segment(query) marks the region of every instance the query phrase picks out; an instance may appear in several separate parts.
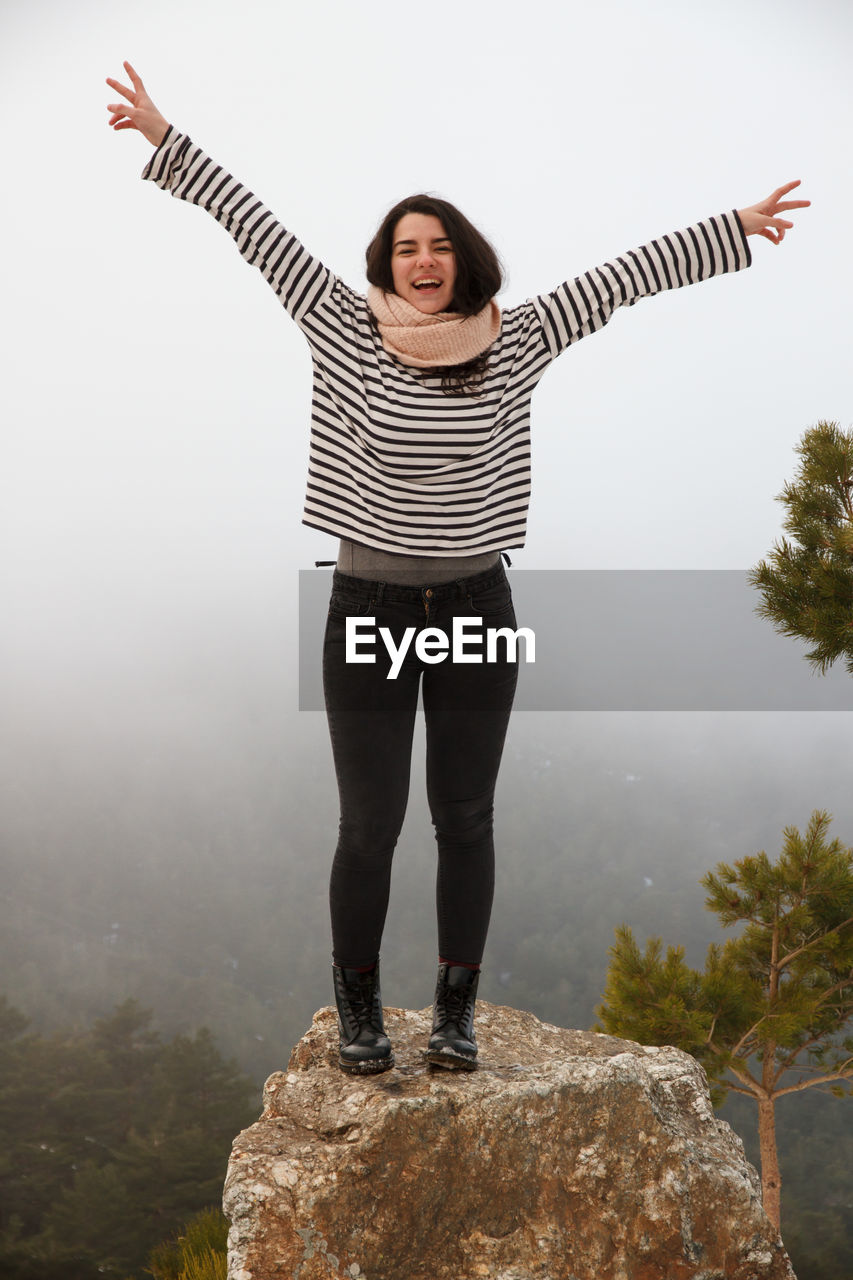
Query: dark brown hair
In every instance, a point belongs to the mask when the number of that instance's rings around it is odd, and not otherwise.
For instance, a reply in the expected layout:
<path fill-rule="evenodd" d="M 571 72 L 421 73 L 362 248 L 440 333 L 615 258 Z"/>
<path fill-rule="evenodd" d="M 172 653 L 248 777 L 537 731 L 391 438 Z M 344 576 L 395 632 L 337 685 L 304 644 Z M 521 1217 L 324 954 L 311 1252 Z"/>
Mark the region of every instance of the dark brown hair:
<path fill-rule="evenodd" d="M 435 216 L 440 220 L 453 246 L 456 269 L 456 277 L 451 310 L 467 316 L 477 314 L 503 286 L 503 271 L 497 253 L 489 242 L 454 205 L 444 199 L 417 193 L 397 203 L 386 215 L 366 250 L 366 273 L 368 282 L 389 293 L 394 292 L 391 262 L 394 232 L 399 221 L 409 212 Z M 423 372 L 441 374 L 443 389 L 447 391 L 475 391 L 487 369 L 487 352 L 463 364 Z"/>

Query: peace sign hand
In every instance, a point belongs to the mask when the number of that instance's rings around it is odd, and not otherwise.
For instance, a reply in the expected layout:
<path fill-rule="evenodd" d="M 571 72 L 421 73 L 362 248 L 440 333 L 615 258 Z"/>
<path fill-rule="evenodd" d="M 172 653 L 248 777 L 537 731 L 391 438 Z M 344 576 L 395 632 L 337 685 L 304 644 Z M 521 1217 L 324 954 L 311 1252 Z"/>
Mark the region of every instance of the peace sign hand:
<path fill-rule="evenodd" d="M 776 217 L 779 212 L 811 206 L 808 200 L 782 202 L 780 198 L 799 185 L 801 180 L 795 180 L 784 185 L 774 191 L 767 199 L 747 208 L 738 211 L 746 235 L 759 234 L 778 245 L 783 239 L 786 231 L 793 227 L 793 222 Z"/>
<path fill-rule="evenodd" d="M 108 123 L 117 131 L 123 129 L 137 129 L 152 145 L 159 146 L 169 128 L 169 124 L 153 104 L 144 87 L 142 80 L 128 61 L 124 61 L 123 65 L 134 86 L 131 90 L 117 80 L 108 77 L 105 82 L 129 101 L 131 105 L 127 106 L 123 103 L 109 103 L 106 109 L 112 113 Z"/>

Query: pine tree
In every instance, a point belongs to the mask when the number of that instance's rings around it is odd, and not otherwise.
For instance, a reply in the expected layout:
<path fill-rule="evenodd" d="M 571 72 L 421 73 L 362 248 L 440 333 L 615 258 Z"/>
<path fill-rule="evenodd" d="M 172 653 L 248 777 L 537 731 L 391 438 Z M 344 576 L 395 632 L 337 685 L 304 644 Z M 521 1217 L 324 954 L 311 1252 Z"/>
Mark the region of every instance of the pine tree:
<path fill-rule="evenodd" d="M 762 561 L 750 572 L 749 581 L 761 590 L 764 600 L 755 611 L 772 621 L 779 633 L 808 640 L 812 646 L 805 656 L 822 675 L 838 658 L 845 658 L 847 670 L 853 675 L 853 431 L 844 433 L 836 423 L 821 422 L 806 431 L 797 449 L 802 461 L 794 481 L 786 484 L 777 498 L 789 510 L 783 526 L 794 540 L 783 539 L 775 544 L 768 561 Z"/>
<path fill-rule="evenodd" d="M 686 965 L 683 947 L 669 947 L 664 958 L 660 938 L 651 939 L 642 953 L 628 926 L 616 930 L 603 1004 L 597 1011 L 604 1030 L 648 1044 L 672 1044 L 699 1059 L 711 1080 L 713 1101 L 720 1103 L 730 1089 L 757 1102 L 763 1201 L 768 1216 L 779 1228 L 781 1183 L 775 1132 L 775 1103 L 779 1097 L 817 1086 L 828 1086 L 837 1096 L 849 1096 L 853 1072 L 853 1037 L 844 1037 L 846 1025 L 853 1015 L 853 850 L 827 838 L 830 815 L 815 811 L 803 836 L 795 827 L 785 828 L 782 854 L 774 864 L 763 851 L 730 865 L 722 863 L 702 879 L 708 909 L 715 911 L 725 926 L 743 925 L 740 936 L 709 948 L 703 972 Z"/>
<path fill-rule="evenodd" d="M 233 1063 L 223 1060 L 206 1028 L 165 1041 L 151 1028 L 152 1012 L 129 999 L 87 1031 L 58 1032 L 50 1038 L 26 1034 L 26 1019 L 0 997 L 0 1120 L 4 1141 L 0 1159 L 0 1275 L 15 1280 L 90 1280 L 99 1275 L 124 1276 L 142 1265 L 153 1244 L 198 1211 L 220 1199 L 232 1135 L 256 1118 L 255 1087 Z M 209 1240 L 182 1264 L 189 1280 L 215 1280 L 224 1273 L 224 1252 Z"/>

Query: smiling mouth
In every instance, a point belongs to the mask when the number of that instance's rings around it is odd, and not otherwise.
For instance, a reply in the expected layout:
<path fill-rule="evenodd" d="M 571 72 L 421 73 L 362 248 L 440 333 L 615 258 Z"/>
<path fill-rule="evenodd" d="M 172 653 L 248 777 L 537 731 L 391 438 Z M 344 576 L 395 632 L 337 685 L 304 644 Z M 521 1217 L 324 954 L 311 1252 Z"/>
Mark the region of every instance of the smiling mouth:
<path fill-rule="evenodd" d="M 441 287 L 442 282 L 434 278 L 425 278 L 418 281 L 414 282 L 413 287 L 420 292 L 433 292 Z"/>

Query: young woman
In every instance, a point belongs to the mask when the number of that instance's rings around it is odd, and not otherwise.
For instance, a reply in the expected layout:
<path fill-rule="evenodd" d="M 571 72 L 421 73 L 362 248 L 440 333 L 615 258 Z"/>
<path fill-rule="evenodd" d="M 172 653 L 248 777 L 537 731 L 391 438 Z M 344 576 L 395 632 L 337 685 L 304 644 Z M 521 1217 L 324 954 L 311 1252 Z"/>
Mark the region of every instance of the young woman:
<path fill-rule="evenodd" d="M 389 211 L 367 251 L 368 297 L 353 292 L 307 252 L 253 195 L 167 122 L 153 104 L 135 70 L 125 61 L 132 88 L 110 78 L 106 82 L 126 100 L 108 105 L 113 128 L 138 130 L 157 148 L 142 175 L 176 197 L 205 207 L 230 232 L 244 258 L 259 269 L 308 339 L 313 356 L 314 386 L 305 523 L 340 539 L 323 653 L 324 690 L 341 804 L 340 828 L 330 884 L 334 989 L 339 1016 L 341 1068 L 358 1073 L 384 1071 L 395 1063 L 382 1018 L 378 957 L 389 892 L 392 856 L 405 811 L 416 706 L 421 684 L 427 735 L 427 792 L 438 843 L 437 897 L 439 966 L 428 1060 L 436 1065 L 473 1069 L 478 1054 L 472 1018 L 494 884 L 493 797 L 515 686 L 517 668 L 505 648 L 494 662 L 455 662 L 436 652 L 437 637 L 465 617 L 486 628 L 516 627 L 501 551 L 523 545 L 530 486 L 529 408 L 532 392 L 549 363 L 572 343 L 604 326 L 618 306 L 751 264 L 746 237 L 760 234 L 778 245 L 793 224 L 777 215 L 810 202 L 781 200 L 798 182 L 787 183 L 758 205 L 718 215 L 651 242 L 501 314 L 494 299 L 503 281 L 496 254 L 481 234 L 447 201 L 415 196 Z M 387 638 L 370 662 L 347 661 L 347 621 L 370 617 Z"/>

